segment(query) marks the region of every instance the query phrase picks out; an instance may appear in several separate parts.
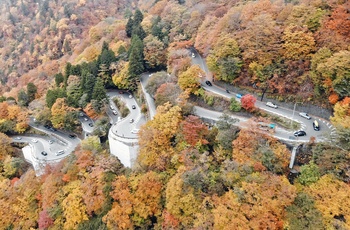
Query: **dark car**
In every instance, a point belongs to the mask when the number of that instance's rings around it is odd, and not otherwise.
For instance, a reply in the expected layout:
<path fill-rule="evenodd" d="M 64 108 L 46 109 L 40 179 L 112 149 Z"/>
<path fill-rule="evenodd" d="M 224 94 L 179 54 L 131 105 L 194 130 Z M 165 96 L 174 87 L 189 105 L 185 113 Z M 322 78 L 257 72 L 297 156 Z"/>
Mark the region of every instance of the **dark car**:
<path fill-rule="evenodd" d="M 53 127 L 48 128 L 52 131 L 56 131 L 58 130 Z"/>
<path fill-rule="evenodd" d="M 132 105 L 132 109 L 136 109 L 136 106 L 134 105 Z"/>
<path fill-rule="evenodd" d="M 207 81 L 204 82 L 209 86 L 212 86 L 212 83 L 211 82 L 207 80 Z"/>
<path fill-rule="evenodd" d="M 298 131 L 297 130 L 294 134 L 294 136 L 297 136 L 295 137 L 300 136 L 306 136 L 306 132 L 302 130 Z"/>
<path fill-rule="evenodd" d="M 49 125 L 45 125 L 44 126 L 46 129 L 50 129 L 52 127 Z"/>
<path fill-rule="evenodd" d="M 69 134 L 69 138 L 70 138 L 74 139 L 76 136 L 77 135 Z"/>
<path fill-rule="evenodd" d="M 91 123 L 87 124 L 91 127 L 93 127 L 93 123 Z"/>
<path fill-rule="evenodd" d="M 44 156 L 47 156 L 47 152 L 43 151 L 40 153 Z"/>

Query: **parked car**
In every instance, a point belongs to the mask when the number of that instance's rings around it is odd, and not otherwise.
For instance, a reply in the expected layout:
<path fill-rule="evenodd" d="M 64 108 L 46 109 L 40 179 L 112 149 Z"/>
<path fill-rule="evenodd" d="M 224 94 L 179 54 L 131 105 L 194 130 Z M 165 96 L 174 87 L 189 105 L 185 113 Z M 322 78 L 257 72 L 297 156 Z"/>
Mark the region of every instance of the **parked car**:
<path fill-rule="evenodd" d="M 136 106 L 134 105 L 132 105 L 132 109 L 136 109 Z"/>
<path fill-rule="evenodd" d="M 309 120 L 312 118 L 306 113 L 305 112 L 301 112 L 300 114 L 299 112 L 299 116 L 300 116 Z"/>
<path fill-rule="evenodd" d="M 295 137 L 300 136 L 306 136 L 306 132 L 302 130 L 294 132 L 294 136 L 297 136 Z"/>
<path fill-rule="evenodd" d="M 271 107 L 276 109 L 279 107 L 277 105 L 271 102 L 267 102 L 266 105 L 266 106 Z"/>
<path fill-rule="evenodd" d="M 212 86 L 212 83 L 211 82 L 207 80 L 207 81 L 204 82 L 209 86 Z"/>
<path fill-rule="evenodd" d="M 39 141 L 36 139 L 32 139 L 32 142 L 37 143 Z"/>
<path fill-rule="evenodd" d="M 320 128 L 319 124 L 317 120 L 316 119 L 313 123 L 313 127 L 315 131 L 319 131 L 320 129 Z"/>
<path fill-rule="evenodd" d="M 44 156 L 47 156 L 47 152 L 43 151 L 40 153 Z"/>
<path fill-rule="evenodd" d="M 60 150 L 55 153 L 56 157 L 57 156 L 61 155 L 65 153 L 64 150 Z"/>
<path fill-rule="evenodd" d="M 130 119 L 130 121 L 128 122 L 133 123 L 134 121 L 134 119 Z"/>

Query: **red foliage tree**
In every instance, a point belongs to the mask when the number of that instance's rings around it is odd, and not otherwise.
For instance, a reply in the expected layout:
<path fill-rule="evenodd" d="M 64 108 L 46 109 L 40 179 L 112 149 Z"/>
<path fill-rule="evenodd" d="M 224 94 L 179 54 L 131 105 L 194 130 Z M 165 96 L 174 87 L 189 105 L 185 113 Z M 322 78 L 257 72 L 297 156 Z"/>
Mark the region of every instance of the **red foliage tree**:
<path fill-rule="evenodd" d="M 52 218 L 49 215 L 47 211 L 48 210 L 44 210 L 39 213 L 39 219 L 38 223 L 39 225 L 39 229 L 47 229 L 54 223 Z"/>
<path fill-rule="evenodd" d="M 252 112 L 255 108 L 255 105 L 256 99 L 253 95 L 249 94 L 245 95 L 241 98 L 241 104 L 242 108 L 243 108 L 248 111 Z"/>

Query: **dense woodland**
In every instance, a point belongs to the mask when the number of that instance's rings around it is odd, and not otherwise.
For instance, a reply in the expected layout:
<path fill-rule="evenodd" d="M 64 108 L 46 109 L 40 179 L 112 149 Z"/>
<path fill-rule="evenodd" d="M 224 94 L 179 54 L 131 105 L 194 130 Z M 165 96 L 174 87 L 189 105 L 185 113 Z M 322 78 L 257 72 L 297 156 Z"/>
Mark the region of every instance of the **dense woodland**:
<path fill-rule="evenodd" d="M 7 0 L 1 2 L 0 61 L 0 229 L 296 229 L 350 229 L 350 45 L 350 3 L 345 0 L 266 0 L 250 1 L 228 0 L 207 1 L 195 0 Z M 254 106 L 255 97 L 248 95 L 239 103 L 214 96 L 202 89 L 199 80 L 205 73 L 197 66 L 191 64 L 191 51 L 194 47 L 205 58 L 214 80 L 253 91 L 281 101 L 313 104 L 333 110 L 332 123 L 337 129 L 337 138 L 328 143 L 315 143 L 313 138 L 301 148 L 297 160 L 299 173 L 297 178 L 290 177 L 288 168 L 290 153 L 286 145 L 268 135 L 257 131 L 252 123 L 243 130 L 235 125 L 236 121 L 226 114 L 211 128 L 192 113 L 195 98 L 212 107 L 226 106 L 228 111 L 261 114 Z M 124 168 L 117 158 L 109 154 L 107 134 L 110 126 L 105 110 L 109 102 L 106 92 L 111 89 L 131 90 L 137 98 L 143 112 L 148 113 L 139 87 L 140 73 L 154 71 L 146 90 L 153 96 L 158 107 L 156 116 L 141 127 L 139 134 L 139 155 L 134 169 Z M 83 140 L 74 153 L 57 165 L 48 165 L 44 175 L 37 178 L 32 168 L 25 163 L 20 149 L 22 145 L 12 143 L 10 135 L 35 132 L 29 125 L 29 117 L 35 117 L 38 123 L 69 131 L 82 132 L 77 117 L 81 110 L 96 121 L 93 136 Z"/>

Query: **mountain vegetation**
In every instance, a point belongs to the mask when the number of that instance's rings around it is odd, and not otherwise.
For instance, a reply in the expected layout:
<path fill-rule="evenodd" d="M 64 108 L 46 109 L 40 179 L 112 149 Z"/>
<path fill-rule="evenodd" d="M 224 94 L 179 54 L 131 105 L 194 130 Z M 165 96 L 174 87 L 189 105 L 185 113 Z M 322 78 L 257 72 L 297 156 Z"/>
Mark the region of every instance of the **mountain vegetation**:
<path fill-rule="evenodd" d="M 1 2 L 0 61 L 0 229 L 350 229 L 350 196 L 349 192 L 350 170 L 350 2 L 341 0 L 314 0 L 260 0 L 256 1 L 222 0 L 215 1 L 199 0 L 60 0 L 7 0 Z M 240 111 L 258 113 L 254 105 L 256 98 L 253 94 L 264 95 L 281 101 L 308 103 L 333 110 L 331 121 L 337 128 L 337 137 L 331 142 L 316 143 L 311 140 L 301 150 L 302 156 L 297 159 L 301 165 L 298 177 L 292 179 L 288 166 L 291 153 L 285 144 L 267 134 L 259 133 L 251 123 L 242 129 L 236 126 L 237 121 L 224 114 L 214 127 L 209 126 L 193 114 L 192 108 L 196 97 L 213 107 L 219 104 L 234 112 Z M 118 159 L 110 154 L 108 146 L 107 89 L 120 89 L 139 92 L 140 73 L 155 72 L 150 78 L 147 90 L 155 99 L 157 110 L 155 117 L 142 126 L 139 132 L 139 154 L 134 168 L 125 168 Z M 37 123 L 75 132 L 82 132 L 77 118 L 81 110 L 98 122 L 93 135 L 84 140 L 71 155 L 55 165 L 46 165 L 45 173 L 38 178 L 23 160 L 20 149 L 24 144 L 12 143 L 11 135 L 34 132 L 29 125 L 32 116 Z M 206 60 L 214 80 L 246 89 L 253 93 L 243 96 L 241 104 L 213 96 L 203 90 L 199 81 L 206 73 L 197 65 L 191 65 L 191 55 L 195 48 Z"/>

